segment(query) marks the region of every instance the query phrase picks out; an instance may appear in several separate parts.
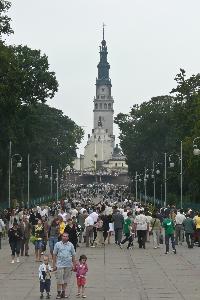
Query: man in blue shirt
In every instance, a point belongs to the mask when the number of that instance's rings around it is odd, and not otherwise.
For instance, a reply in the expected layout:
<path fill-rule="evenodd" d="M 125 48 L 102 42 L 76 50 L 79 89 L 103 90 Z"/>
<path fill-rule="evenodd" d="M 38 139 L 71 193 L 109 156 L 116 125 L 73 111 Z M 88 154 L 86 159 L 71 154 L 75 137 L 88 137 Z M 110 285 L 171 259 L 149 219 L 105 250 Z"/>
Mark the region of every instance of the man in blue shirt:
<path fill-rule="evenodd" d="M 69 238 L 68 233 L 63 233 L 61 241 L 56 243 L 54 248 L 53 255 L 53 268 L 54 272 L 56 269 L 57 273 L 57 291 L 58 293 L 56 299 L 67 298 L 66 291 L 67 285 L 69 282 L 71 276 L 72 268 L 75 264 L 75 250 L 73 245 L 70 241 L 69 243 Z"/>

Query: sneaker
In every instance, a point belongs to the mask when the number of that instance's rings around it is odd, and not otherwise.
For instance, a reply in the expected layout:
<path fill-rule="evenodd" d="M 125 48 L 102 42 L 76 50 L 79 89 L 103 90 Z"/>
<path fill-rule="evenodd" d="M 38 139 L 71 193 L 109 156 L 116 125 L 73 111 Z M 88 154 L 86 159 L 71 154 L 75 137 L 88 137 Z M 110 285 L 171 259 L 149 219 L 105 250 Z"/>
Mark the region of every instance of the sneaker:
<path fill-rule="evenodd" d="M 61 297 L 62 299 L 61 294 L 57 294 L 56 299 L 61 299 Z"/>
<path fill-rule="evenodd" d="M 43 299 L 44 297 L 42 293 L 40 296 L 40 299 Z"/>
<path fill-rule="evenodd" d="M 178 253 L 176 251 L 176 249 L 173 250 L 174 254 Z"/>
<path fill-rule="evenodd" d="M 119 246 L 122 250 L 123 249 L 122 244 L 120 242 Z"/>
<path fill-rule="evenodd" d="M 18 257 L 16 261 L 17 261 L 18 264 L 20 261 Z"/>
<path fill-rule="evenodd" d="M 50 294 L 49 295 L 47 292 L 46 299 L 50 299 Z"/>
<path fill-rule="evenodd" d="M 154 247 L 154 249 L 157 249 L 159 247 Z"/>
<path fill-rule="evenodd" d="M 14 260 L 12 260 L 11 263 L 14 264 Z"/>
<path fill-rule="evenodd" d="M 170 252 L 165 252 L 165 254 L 168 254 Z"/>

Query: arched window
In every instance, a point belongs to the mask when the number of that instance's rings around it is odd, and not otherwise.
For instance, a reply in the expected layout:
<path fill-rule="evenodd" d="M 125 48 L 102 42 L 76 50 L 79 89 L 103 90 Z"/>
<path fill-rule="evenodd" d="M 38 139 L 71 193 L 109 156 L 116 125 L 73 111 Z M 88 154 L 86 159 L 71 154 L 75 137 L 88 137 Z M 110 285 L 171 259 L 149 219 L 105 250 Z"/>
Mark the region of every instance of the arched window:
<path fill-rule="evenodd" d="M 107 105 L 108 104 L 104 103 L 104 109 L 107 109 Z"/>
<path fill-rule="evenodd" d="M 98 109 L 98 104 L 96 103 L 95 105 L 95 109 Z"/>
<path fill-rule="evenodd" d="M 102 109 L 102 103 L 100 103 L 100 109 Z"/>
<path fill-rule="evenodd" d="M 111 103 L 108 104 L 108 109 L 111 109 Z"/>

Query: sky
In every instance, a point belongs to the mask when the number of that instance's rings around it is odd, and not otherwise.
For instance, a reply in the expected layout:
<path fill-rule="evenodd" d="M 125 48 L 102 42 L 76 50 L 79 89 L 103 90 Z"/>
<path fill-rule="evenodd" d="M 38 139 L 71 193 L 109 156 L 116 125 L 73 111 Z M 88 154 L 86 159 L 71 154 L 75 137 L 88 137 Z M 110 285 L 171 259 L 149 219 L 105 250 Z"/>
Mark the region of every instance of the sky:
<path fill-rule="evenodd" d="M 185 69 L 188 76 L 199 73 L 200 69 L 200 20 L 199 16 L 200 6 L 199 0 L 90 0 L 11 0 L 12 4 L 9 15 L 12 19 L 12 26 L 15 32 L 7 41 L 7 43 L 28 45 L 31 49 L 39 49 L 48 56 L 51 71 L 55 71 L 59 86 L 59 90 L 55 97 L 48 104 L 61 110 L 85 130 L 85 139 L 80 146 L 79 153 L 83 153 L 84 146 L 86 142 L 87 133 L 91 133 L 93 125 L 93 99 L 95 95 L 95 82 L 97 75 L 97 65 L 99 61 L 99 46 L 102 39 L 102 23 L 106 23 L 105 32 L 108 49 L 108 60 L 111 66 L 110 75 L 113 87 L 112 92 L 115 101 L 114 106 L 116 116 L 119 112 L 128 113 L 134 104 L 150 100 L 151 97 L 169 94 L 172 88 L 176 86 L 174 79 L 180 68 Z M 115 132 L 117 137 L 119 133 L 116 125 Z"/>

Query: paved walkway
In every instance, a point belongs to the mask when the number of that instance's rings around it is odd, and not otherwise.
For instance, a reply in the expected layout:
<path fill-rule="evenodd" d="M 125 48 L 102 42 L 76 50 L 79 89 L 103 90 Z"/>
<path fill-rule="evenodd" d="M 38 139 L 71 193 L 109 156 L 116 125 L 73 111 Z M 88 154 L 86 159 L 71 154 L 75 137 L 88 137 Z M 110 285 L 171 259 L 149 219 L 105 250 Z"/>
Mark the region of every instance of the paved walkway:
<path fill-rule="evenodd" d="M 191 300 L 200 299 L 200 248 L 189 249 L 184 246 L 177 247 L 177 256 L 172 253 L 164 255 L 164 249 L 152 249 L 152 243 L 147 243 L 147 249 L 139 249 L 135 241 L 133 250 L 121 249 L 114 245 L 106 245 L 105 248 L 89 248 L 87 249 L 83 246 L 78 248 L 77 257 L 83 253 L 87 255 L 89 268 L 88 283 L 86 292 L 89 300 L 119 300 L 126 299 L 137 300 L 174 299 L 172 300 L 186 299 Z M 7 241 L 3 241 L 3 248 L 0 252 L 0 300 L 8 300 L 39 299 L 38 263 L 34 261 L 34 250 L 32 246 L 30 252 L 30 257 L 22 257 L 20 263 L 10 264 L 10 250 Z M 75 277 L 73 273 L 69 291 L 70 295 L 70 299 L 75 299 L 76 290 Z M 52 284 L 52 295 L 51 299 L 55 299 L 56 295 L 56 288 L 55 275 L 53 275 Z"/>

